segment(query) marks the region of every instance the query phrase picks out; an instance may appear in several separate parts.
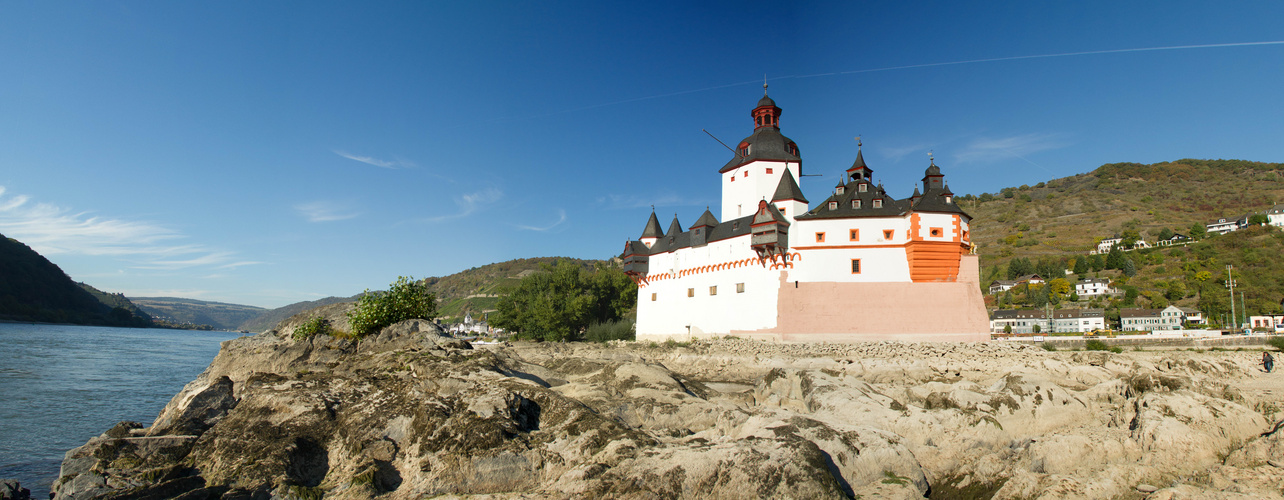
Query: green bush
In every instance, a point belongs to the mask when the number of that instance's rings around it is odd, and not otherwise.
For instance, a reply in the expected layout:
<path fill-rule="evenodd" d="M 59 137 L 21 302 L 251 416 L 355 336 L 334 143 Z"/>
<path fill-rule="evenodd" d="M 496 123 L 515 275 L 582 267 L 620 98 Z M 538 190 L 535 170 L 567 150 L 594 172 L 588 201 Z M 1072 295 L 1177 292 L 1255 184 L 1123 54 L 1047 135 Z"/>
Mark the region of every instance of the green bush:
<path fill-rule="evenodd" d="M 1092 351 L 1107 351 L 1115 353 L 1120 353 L 1124 351 L 1120 346 L 1110 346 L 1102 341 L 1093 339 L 1085 341 L 1085 350 Z"/>
<path fill-rule="evenodd" d="M 1268 339 L 1268 344 L 1274 347 L 1279 350 L 1284 351 L 1284 337 L 1278 336 L 1273 336 Z"/>
<path fill-rule="evenodd" d="M 292 336 L 297 340 L 303 340 L 318 335 L 332 335 L 333 329 L 329 320 L 321 317 L 313 317 L 296 328 Z"/>
<path fill-rule="evenodd" d="M 594 323 L 588 326 L 585 333 L 585 340 L 592 342 L 607 342 L 613 340 L 635 340 L 634 325 L 632 321 L 625 319 L 605 322 Z"/>
<path fill-rule="evenodd" d="M 432 319 L 436 314 L 437 307 L 435 295 L 428 291 L 427 285 L 415 281 L 410 277 L 400 276 L 387 292 L 371 292 L 367 290 L 360 298 L 355 309 L 347 315 L 355 337 L 360 338 L 398 322 L 410 319 Z"/>
<path fill-rule="evenodd" d="M 1043 350 L 1048 351 L 1056 351 L 1057 349 L 1054 344 L 1046 343 L 1047 342 L 1039 344 Z"/>

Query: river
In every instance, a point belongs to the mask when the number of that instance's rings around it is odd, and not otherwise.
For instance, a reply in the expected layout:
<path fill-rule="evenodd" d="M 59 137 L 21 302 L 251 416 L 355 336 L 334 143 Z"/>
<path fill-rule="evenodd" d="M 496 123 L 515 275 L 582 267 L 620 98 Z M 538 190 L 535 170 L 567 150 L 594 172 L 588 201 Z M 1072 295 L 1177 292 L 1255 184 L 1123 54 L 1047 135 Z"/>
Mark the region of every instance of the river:
<path fill-rule="evenodd" d="M 149 425 L 172 396 L 204 370 L 217 353 L 221 342 L 241 335 L 233 332 L 202 332 L 173 330 L 0 323 L 0 478 L 15 479 L 32 491 L 32 499 L 47 499 L 50 484 L 56 479 L 63 454 L 105 431 L 117 422 L 130 420 Z"/>

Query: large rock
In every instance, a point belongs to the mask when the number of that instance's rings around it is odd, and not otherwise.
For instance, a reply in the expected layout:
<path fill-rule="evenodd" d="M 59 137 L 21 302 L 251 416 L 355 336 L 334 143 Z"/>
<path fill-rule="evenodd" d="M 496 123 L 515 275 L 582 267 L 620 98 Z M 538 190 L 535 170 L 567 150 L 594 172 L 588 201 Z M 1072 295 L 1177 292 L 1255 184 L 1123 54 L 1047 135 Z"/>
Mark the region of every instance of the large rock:
<path fill-rule="evenodd" d="M 674 347 L 642 343 L 586 344 L 521 344 L 472 349 L 423 320 L 400 322 L 358 342 L 323 336 L 296 341 L 288 332 L 302 314 L 271 333 L 227 342 L 209 368 L 172 400 L 149 428 L 125 422 L 67 454 L 57 488 L 59 498 L 418 498 L 440 495 L 477 495 L 502 498 L 911 498 L 1134 498 L 1149 484 L 1157 497 L 1280 498 L 1280 405 L 1275 397 L 1284 383 L 1255 372 L 1253 353 L 1055 353 L 1012 344 L 911 344 L 887 342 L 845 345 L 767 344 L 733 338 Z"/>
<path fill-rule="evenodd" d="M 30 491 L 26 488 L 22 488 L 18 481 L 10 479 L 0 480 L 0 500 L 30 500 Z"/>

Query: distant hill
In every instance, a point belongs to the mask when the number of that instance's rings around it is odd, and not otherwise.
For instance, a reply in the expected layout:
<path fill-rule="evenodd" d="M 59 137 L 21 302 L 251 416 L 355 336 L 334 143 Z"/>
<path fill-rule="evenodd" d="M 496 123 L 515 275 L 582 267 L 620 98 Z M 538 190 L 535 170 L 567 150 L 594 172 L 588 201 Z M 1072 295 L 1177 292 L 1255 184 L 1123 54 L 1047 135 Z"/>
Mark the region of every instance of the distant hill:
<path fill-rule="evenodd" d="M 476 267 L 443 277 L 432 277 L 422 280 L 437 297 L 439 314 L 449 321 L 459 321 L 468 313 L 480 320 L 483 313 L 495 310 L 501 293 L 507 288 L 515 287 L 525 275 L 539 270 L 543 264 L 553 264 L 559 260 L 566 260 L 591 270 L 596 264 L 608 264 L 610 261 L 577 259 L 562 257 L 538 257 L 518 259 Z"/>
<path fill-rule="evenodd" d="M 116 326 L 151 326 L 150 318 L 133 314 L 137 309 L 121 296 L 112 295 L 75 283 L 56 265 L 18 240 L 0 235 L 0 320 L 63 323 Z"/>
<path fill-rule="evenodd" d="M 215 329 L 234 331 L 239 330 L 241 324 L 268 310 L 260 307 L 171 297 L 131 297 L 130 300 L 154 318 L 173 324 L 207 325 Z"/>
<path fill-rule="evenodd" d="M 264 311 L 240 323 L 237 329 L 256 333 L 260 333 L 270 330 L 283 320 L 301 312 L 331 304 L 356 301 L 358 296 L 351 297 L 328 297 L 313 301 L 300 302 L 274 309 Z"/>

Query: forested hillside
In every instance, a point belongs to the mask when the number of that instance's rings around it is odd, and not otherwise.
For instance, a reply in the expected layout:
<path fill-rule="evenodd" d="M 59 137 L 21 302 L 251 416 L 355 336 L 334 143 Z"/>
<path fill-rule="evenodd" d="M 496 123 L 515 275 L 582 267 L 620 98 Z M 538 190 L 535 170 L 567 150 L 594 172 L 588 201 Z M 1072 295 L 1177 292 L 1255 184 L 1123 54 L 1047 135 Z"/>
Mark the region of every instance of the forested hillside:
<path fill-rule="evenodd" d="M 17 240 L 0 235 L 0 320 L 120 326 L 150 326 L 150 319 L 132 314 L 132 306 L 127 300 L 118 301 L 108 294 L 94 290 L 102 296 L 103 301 L 70 279 L 58 266 Z"/>
<path fill-rule="evenodd" d="M 1221 236 L 1203 238 L 1203 224 L 1223 217 L 1233 219 L 1265 211 L 1284 199 L 1284 164 L 1226 160 L 1185 160 L 1147 165 L 1126 163 L 1104 165 L 1092 172 L 960 199 L 962 207 L 974 217 L 972 233 L 982 259 L 982 282 L 1008 277 L 1015 261 L 1016 271 L 1033 270 L 1044 274 L 1088 265 L 1087 272 L 1064 277 L 1069 284 L 1079 277 L 1101 276 L 1132 292 L 1115 303 L 1100 301 L 1089 305 L 1105 307 L 1161 306 L 1171 302 L 1203 310 L 1216 320 L 1230 311 L 1229 292 L 1224 288 L 1227 263 L 1233 265 L 1242 291 L 1250 313 L 1279 312 L 1284 292 L 1284 268 L 1277 266 L 1284 244 L 1279 228 L 1258 227 Z M 1129 277 L 1122 262 L 1117 269 L 1106 269 L 1104 260 L 1093 270 L 1094 258 L 1088 255 L 1102 238 L 1121 236 L 1153 242 L 1160 234 L 1190 235 L 1200 241 L 1185 247 L 1141 249 L 1123 252 L 1132 263 Z M 1038 296 L 1025 297 L 1024 290 L 1014 290 L 1003 304 L 1012 308 L 1033 305 L 1044 300 Z M 1065 287 L 1058 284 L 1042 294 L 1054 295 Z"/>

